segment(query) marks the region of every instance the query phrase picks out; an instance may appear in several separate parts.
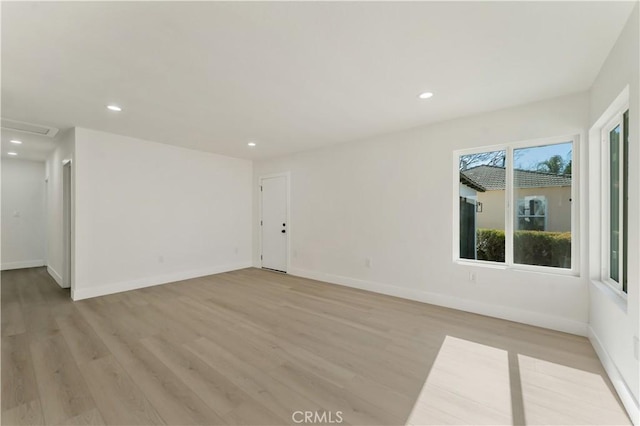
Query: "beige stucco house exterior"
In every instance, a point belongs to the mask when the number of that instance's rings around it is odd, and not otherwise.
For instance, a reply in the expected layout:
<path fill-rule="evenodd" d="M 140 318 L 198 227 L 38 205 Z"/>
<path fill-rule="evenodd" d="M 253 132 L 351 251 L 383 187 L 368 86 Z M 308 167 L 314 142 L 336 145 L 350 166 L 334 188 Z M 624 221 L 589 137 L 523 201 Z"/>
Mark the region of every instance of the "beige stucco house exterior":
<path fill-rule="evenodd" d="M 553 232 L 571 232 L 571 225 L 572 181 L 571 176 L 545 173 L 533 171 L 515 170 L 515 194 L 514 198 L 517 202 L 517 217 L 515 222 L 519 229 L 532 229 Z M 471 185 L 475 191 L 475 196 L 469 194 L 469 198 L 475 198 L 477 203 L 476 214 L 476 228 L 505 229 L 505 169 L 501 167 L 483 165 L 460 172 L 461 176 L 461 184 L 467 188 Z"/>

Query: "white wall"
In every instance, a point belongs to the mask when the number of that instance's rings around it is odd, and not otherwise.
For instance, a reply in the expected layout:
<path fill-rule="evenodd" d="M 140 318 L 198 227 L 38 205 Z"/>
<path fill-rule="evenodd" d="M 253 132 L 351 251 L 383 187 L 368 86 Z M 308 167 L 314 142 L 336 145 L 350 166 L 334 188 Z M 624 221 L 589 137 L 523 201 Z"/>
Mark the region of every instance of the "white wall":
<path fill-rule="evenodd" d="M 634 353 L 633 339 L 639 335 L 640 321 L 640 225 L 640 167 L 640 98 L 639 70 L 640 66 L 639 23 L 640 9 L 637 4 L 621 35 L 602 68 L 590 92 L 591 124 L 596 123 L 616 97 L 629 85 L 630 130 L 629 135 L 629 185 L 628 296 L 626 302 L 622 301 L 604 286 L 598 284 L 599 275 L 600 231 L 599 215 L 594 215 L 590 218 L 591 256 L 591 276 L 593 280 L 590 286 L 590 337 L 625 404 L 634 417 L 635 423 L 639 425 L 638 402 L 640 395 L 640 372 L 638 357 Z M 596 131 L 590 166 L 590 192 L 597 195 L 600 182 L 598 154 L 599 136 Z M 591 211 L 599 211 L 599 198 L 593 197 Z"/>
<path fill-rule="evenodd" d="M 46 218 L 47 240 L 47 269 L 49 273 L 56 281 L 59 285 L 63 286 L 62 278 L 64 257 L 63 252 L 64 248 L 63 229 L 63 161 L 69 160 L 73 160 L 75 133 L 75 129 L 69 129 L 56 138 L 58 145 L 54 151 L 47 160 L 46 165 L 46 176 L 48 180 L 47 189 L 47 205 Z"/>
<path fill-rule="evenodd" d="M 251 266 L 251 194 L 252 162 L 148 141 L 80 128 L 75 129 L 75 169 L 76 175 L 75 204 L 76 226 L 75 249 L 76 253 L 74 300 Z"/>
<path fill-rule="evenodd" d="M 45 225 L 45 166 L 44 162 L 27 161 L 16 159 L 2 158 L 1 175 L 2 207 L 1 236 L 2 270 L 41 266 L 45 265 L 45 246 L 46 242 Z"/>
<path fill-rule="evenodd" d="M 254 163 L 254 265 L 260 266 L 259 230 L 257 181 L 262 174 L 291 171 L 291 268 L 290 273 L 457 308 L 585 335 L 588 321 L 588 298 L 586 268 L 581 268 L 581 277 L 546 274 L 458 265 L 452 261 L 452 215 L 454 191 L 453 150 L 546 137 L 581 134 L 581 145 L 588 122 L 588 96 L 584 93 L 567 97 L 464 118 L 357 142 L 338 145 L 325 149 Z M 470 271 L 476 272 L 477 282 L 469 282 Z M 582 260 L 586 254 L 586 243 L 580 249 Z M 365 258 L 371 258 L 371 268 L 365 267 Z"/>

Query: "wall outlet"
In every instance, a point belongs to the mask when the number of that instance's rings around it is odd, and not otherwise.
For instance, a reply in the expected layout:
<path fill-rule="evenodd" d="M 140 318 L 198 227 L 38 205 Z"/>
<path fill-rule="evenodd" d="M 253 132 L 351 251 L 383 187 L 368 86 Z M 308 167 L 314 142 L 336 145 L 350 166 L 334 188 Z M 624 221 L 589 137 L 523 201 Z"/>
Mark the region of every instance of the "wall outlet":
<path fill-rule="evenodd" d="M 476 277 L 476 272 L 469 272 L 469 281 L 475 283 L 476 281 L 477 275 Z"/>
<path fill-rule="evenodd" d="M 367 258 L 369 257 L 365 258 L 365 267 L 370 268 L 372 267 L 372 262 L 371 258 Z"/>
<path fill-rule="evenodd" d="M 235 255 L 238 255 L 239 253 L 239 248 L 237 247 L 235 247 L 234 251 Z"/>
<path fill-rule="evenodd" d="M 292 256 L 294 257 L 292 258 L 297 258 L 298 254 L 297 250 L 293 250 Z"/>
<path fill-rule="evenodd" d="M 160 255 L 159 257 L 158 255 L 158 262 L 160 263 L 164 263 L 164 256 Z"/>
<path fill-rule="evenodd" d="M 634 344 L 633 346 L 634 354 L 635 359 L 638 360 L 640 359 L 640 353 L 639 355 L 640 349 L 640 340 L 638 336 L 634 336 L 633 338 Z"/>

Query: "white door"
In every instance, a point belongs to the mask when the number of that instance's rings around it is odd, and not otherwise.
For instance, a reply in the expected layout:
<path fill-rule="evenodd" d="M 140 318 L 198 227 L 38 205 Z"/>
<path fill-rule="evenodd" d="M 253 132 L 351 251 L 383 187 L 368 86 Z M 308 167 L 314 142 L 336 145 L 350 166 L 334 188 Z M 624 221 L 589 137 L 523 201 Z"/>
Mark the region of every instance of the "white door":
<path fill-rule="evenodd" d="M 265 268 L 283 272 L 287 272 L 287 247 L 288 237 L 287 208 L 287 176 L 268 177 L 261 179 L 261 185 L 262 215 L 261 219 L 262 263 L 262 267 Z"/>

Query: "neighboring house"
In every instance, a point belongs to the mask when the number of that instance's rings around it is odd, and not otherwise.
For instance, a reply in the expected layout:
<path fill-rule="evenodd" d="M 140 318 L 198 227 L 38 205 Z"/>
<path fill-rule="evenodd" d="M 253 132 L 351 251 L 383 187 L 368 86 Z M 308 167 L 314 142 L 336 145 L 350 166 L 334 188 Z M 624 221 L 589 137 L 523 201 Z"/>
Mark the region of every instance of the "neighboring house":
<path fill-rule="evenodd" d="M 525 230 L 535 230 L 557 232 L 571 232 L 571 191 L 572 179 L 570 175 L 559 175 L 541 172 L 515 169 L 515 188 L 517 204 L 517 216 L 516 229 Z M 506 172 L 504 167 L 481 165 L 460 172 L 461 199 L 475 200 L 477 204 L 475 222 L 476 228 L 505 229 L 505 216 L 504 205 Z M 475 194 L 470 194 L 469 189 L 475 190 Z"/>

